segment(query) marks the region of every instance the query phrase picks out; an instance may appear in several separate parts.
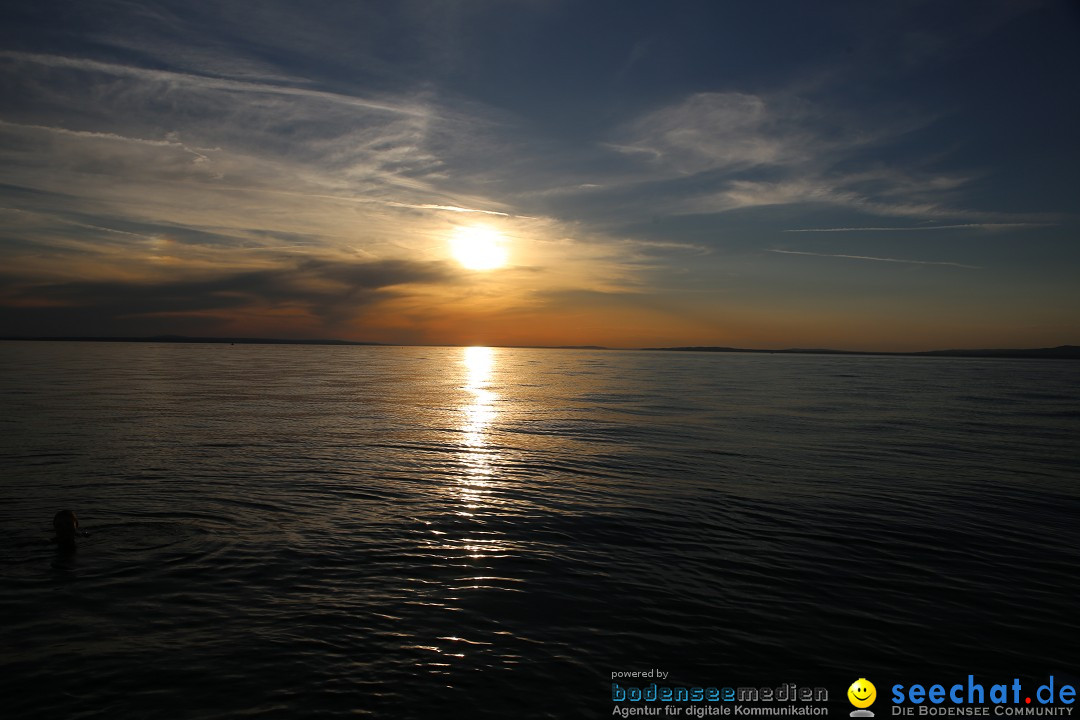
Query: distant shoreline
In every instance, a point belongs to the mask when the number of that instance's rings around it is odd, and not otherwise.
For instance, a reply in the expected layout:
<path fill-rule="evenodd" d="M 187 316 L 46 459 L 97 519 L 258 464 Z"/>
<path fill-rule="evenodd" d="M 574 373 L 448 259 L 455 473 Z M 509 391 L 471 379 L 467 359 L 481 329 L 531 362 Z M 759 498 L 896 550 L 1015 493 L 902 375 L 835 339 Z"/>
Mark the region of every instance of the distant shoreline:
<path fill-rule="evenodd" d="M 1049 348 L 1005 349 L 955 349 L 907 352 L 793 348 L 776 350 L 711 346 L 698 346 L 622 348 L 626 350 L 639 351 L 774 354 L 841 355 L 901 357 L 1029 358 L 1034 359 L 1080 359 L 1080 346 L 1065 345 Z M 112 336 L 0 336 L 0 341 L 170 343 L 197 344 L 297 345 L 348 346 L 413 347 L 388 343 L 332 339 L 299 339 L 232 337 L 201 337 L 170 335 L 140 337 Z M 591 345 L 566 345 L 554 346 L 526 345 L 522 346 L 496 346 L 501 347 L 531 349 L 608 350 L 613 348 Z"/>
<path fill-rule="evenodd" d="M 1080 359 L 1080 346 L 1065 345 L 1051 348 L 1011 349 L 954 349 L 927 351 L 893 352 L 889 351 L 862 351 L 823 349 L 788 349 L 770 350 L 701 346 L 644 348 L 642 350 L 686 352 L 719 352 L 765 354 L 802 354 L 913 357 L 958 357 L 981 358 L 1021 358 L 1044 359 Z"/>
<path fill-rule="evenodd" d="M 199 337 L 164 335 L 162 336 L 134 337 L 116 336 L 60 336 L 54 337 L 12 336 L 0 337 L 0 341 L 84 342 L 176 343 L 199 344 L 259 344 L 263 345 L 280 344 L 305 345 L 378 346 L 385 346 L 385 343 L 331 339 L 290 339 L 268 338 L 226 337 Z"/>

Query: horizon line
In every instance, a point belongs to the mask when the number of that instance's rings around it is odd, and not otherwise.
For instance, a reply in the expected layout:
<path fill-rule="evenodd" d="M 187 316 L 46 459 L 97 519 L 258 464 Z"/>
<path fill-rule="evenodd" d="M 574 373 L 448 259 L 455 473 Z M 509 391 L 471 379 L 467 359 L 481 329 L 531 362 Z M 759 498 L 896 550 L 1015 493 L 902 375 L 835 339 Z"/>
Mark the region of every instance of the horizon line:
<path fill-rule="evenodd" d="M 374 347 L 485 347 L 515 349 L 598 350 L 633 351 L 727 352 L 757 354 L 804 354 L 914 356 L 964 354 L 979 357 L 992 357 L 994 353 L 1011 354 L 1016 357 L 1041 357 L 1080 358 L 1080 343 L 1038 347 L 954 348 L 927 350 L 861 350 L 830 348 L 742 348 L 725 346 L 697 345 L 643 347 L 636 346 L 616 347 L 596 345 L 521 345 L 487 344 L 423 343 L 414 344 L 348 340 L 332 338 L 308 338 L 304 339 L 231 336 L 190 336 L 169 334 L 165 335 L 142 336 L 0 336 L 0 341 L 89 342 L 154 342 L 184 344 L 262 344 L 351 346 Z"/>

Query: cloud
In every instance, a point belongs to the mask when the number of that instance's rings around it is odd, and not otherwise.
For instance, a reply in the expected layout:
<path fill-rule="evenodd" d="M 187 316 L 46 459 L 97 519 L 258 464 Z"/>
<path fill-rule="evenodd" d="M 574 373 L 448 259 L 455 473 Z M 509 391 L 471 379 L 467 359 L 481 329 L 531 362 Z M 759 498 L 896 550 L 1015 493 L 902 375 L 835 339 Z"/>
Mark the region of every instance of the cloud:
<path fill-rule="evenodd" d="M 44 307 L 61 328 L 40 328 L 40 334 L 50 334 L 50 330 L 70 333 L 75 324 L 64 320 L 92 317 L 93 321 L 81 333 L 93 327 L 104 333 L 125 319 L 160 317 L 209 317 L 241 314 L 248 310 L 264 313 L 286 309 L 320 321 L 315 326 L 326 331 L 341 327 L 360 312 L 402 293 L 406 286 L 452 284 L 457 277 L 445 263 L 393 260 L 366 262 L 349 262 L 309 259 L 269 269 L 222 273 L 201 278 L 156 282 L 120 279 L 96 281 L 32 282 L 23 277 L 0 278 L 0 302 L 5 308 L 4 334 L 17 332 L 25 315 L 39 314 Z"/>
<path fill-rule="evenodd" d="M 28 64 L 148 81 L 157 85 L 199 90 L 308 99 L 342 106 L 402 115 L 427 116 L 430 111 L 424 105 L 404 102 L 386 101 L 277 83 L 251 81 L 138 67 L 83 58 L 12 51 L 0 51 L 0 57 L 17 63 Z"/>
<path fill-rule="evenodd" d="M 963 192 L 972 179 L 968 176 L 920 169 L 917 165 L 889 166 L 868 158 L 932 122 L 934 116 L 912 112 L 891 117 L 874 117 L 843 110 L 795 92 L 780 90 L 768 93 L 722 92 L 695 93 L 649 111 L 615 128 L 601 147 L 622 160 L 623 166 L 610 165 L 605 172 L 574 176 L 574 181 L 543 191 L 554 207 L 571 211 L 585 206 L 599 222 L 634 222 L 637 218 L 662 215 L 715 215 L 748 208 L 815 204 L 847 209 L 863 215 L 1007 222 L 1017 217 L 963 207 Z"/>
<path fill-rule="evenodd" d="M 387 202 L 389 206 L 417 209 L 425 209 L 446 211 L 460 213 L 474 213 L 506 217 L 510 217 L 510 213 L 454 206 L 431 204 L 413 204 L 397 202 Z"/>
<path fill-rule="evenodd" d="M 618 127 L 604 147 L 629 164 L 624 171 L 564 186 L 566 195 L 579 195 L 584 184 L 597 186 L 590 193 L 590 204 L 600 208 L 623 206 L 626 215 L 657 215 L 720 214 L 742 209 L 771 206 L 826 205 L 870 216 L 979 221 L 985 229 L 1027 226 L 1032 218 L 966 206 L 967 191 L 975 178 L 968 174 L 934 170 L 929 157 L 905 157 L 890 164 L 882 161 L 917 131 L 923 131 L 939 119 L 934 113 L 911 110 L 886 114 L 865 108 L 857 111 L 829 102 L 830 82 L 821 87 L 780 89 L 764 93 L 728 92 L 695 93 L 652 110 Z"/>
<path fill-rule="evenodd" d="M 71 130 L 66 128 L 14 123 L 0 119 L 0 126 L 25 131 L 36 131 L 52 133 L 78 138 L 113 141 L 158 147 L 166 147 L 179 148 L 195 156 L 196 162 L 210 159 L 203 153 L 213 152 L 219 148 L 192 148 L 175 139 L 166 139 L 162 140 L 128 137 L 114 133 Z M 171 137 L 175 138 L 176 134 L 172 132 Z"/>
<path fill-rule="evenodd" d="M 477 104 L 424 92 L 385 92 L 376 96 L 302 87 L 297 79 L 250 80 L 145 68 L 58 55 L 7 52 L 0 55 L 31 74 L 48 68 L 35 87 L 58 83 L 55 72 L 86 80 L 86 91 L 65 91 L 66 117 L 83 117 L 86 127 L 68 128 L 59 123 L 0 121 L 0 130 L 18 134 L 24 151 L 0 154 L 16 168 L 25 187 L 74 193 L 86 205 L 157 222 L 228 226 L 228 193 L 265 194 L 265 200 L 241 200 L 259 215 L 290 218 L 276 230 L 324 238 L 327 244 L 340 247 L 344 228 L 327 220 L 343 213 L 325 207 L 330 202 L 364 205 L 362 225 L 381 245 L 354 244 L 359 250 L 383 255 L 424 246 L 407 232 L 397 208 L 504 217 L 551 217 L 580 222 L 597 242 L 611 242 L 604 235 L 637 219 L 669 215 L 714 214 L 767 205 L 825 204 L 880 216 L 987 220 L 986 214 L 965 211 L 946 201 L 967 179 L 943 175 L 837 169 L 853 153 L 909 130 L 913 122 L 864 123 L 791 93 L 697 92 L 648 111 L 613 128 L 593 147 L 536 140 L 516 119 Z M 54 136 L 51 143 L 27 137 L 34 133 Z"/>
<path fill-rule="evenodd" d="M 135 238 L 141 240 L 145 240 L 150 239 L 146 235 L 113 228 L 90 224 L 76 221 L 54 215 L 29 211 L 16 208 L 6 208 L 0 207 L 0 212 L 4 212 L 15 213 L 21 215 L 35 215 L 50 220 L 54 222 L 81 228 L 115 234 Z"/>
<path fill-rule="evenodd" d="M 882 257 L 844 254 L 832 254 L 776 249 L 768 249 L 767 252 L 796 255 L 850 259 L 920 265 L 932 265 L 949 266 L 968 269 L 982 269 L 982 266 L 942 261 L 928 261 Z"/>
<path fill-rule="evenodd" d="M 302 227 L 335 246 L 347 233 L 338 221 L 350 212 L 326 206 L 328 202 L 364 205 L 363 217 L 350 220 L 380 242 L 384 253 L 395 245 L 413 248 L 415 236 L 398 209 L 421 209 L 506 217 L 522 215 L 484 189 L 479 195 L 469 189 L 488 182 L 471 169 L 484 135 L 497 127 L 484 107 L 440 103 L 420 92 L 385 92 L 377 99 L 274 82 L 256 82 L 144 68 L 66 56 L 5 52 L 0 57 L 12 99 L 22 98 L 0 122 L 0 134 L 12 138 L 0 146 L 5 179 L 25 189 L 69 195 L 69 208 L 162 223 L 225 226 L 234 223 L 238 205 L 249 214 L 287 223 L 274 229 L 295 233 Z M 236 192 L 250 196 L 238 201 Z"/>
<path fill-rule="evenodd" d="M 563 223 L 542 213 L 521 213 L 503 178 L 513 175 L 530 184 L 531 146 L 513 144 L 515 128 L 491 119 L 499 115 L 475 104 L 418 93 L 383 93 L 383 103 L 354 102 L 340 93 L 137 68 L 57 56 L 18 56 L 24 72 L 9 81 L 42 112 L 1 119 L 0 156 L 6 176 L 22 195 L 8 205 L 33 216 L 32 226 L 20 227 L 21 237 L 34 237 L 35 252 L 27 253 L 25 243 L 0 244 L 0 258 L 31 277 L 51 279 L 51 289 L 38 285 L 52 303 L 64 282 L 88 277 L 112 287 L 117 274 L 147 279 L 146 283 L 122 286 L 159 312 L 219 312 L 290 305 L 325 318 L 350 305 L 304 294 L 329 283 L 330 271 L 298 266 L 287 277 L 307 281 L 258 286 L 283 277 L 275 267 L 285 256 L 390 262 L 436 262 L 446 257 L 446 239 L 457 225 L 481 218 L 498 227 L 512 245 L 512 263 L 532 273 L 511 283 L 512 268 L 490 278 L 503 302 L 525 301 L 549 268 L 560 267 L 558 284 L 617 288 L 626 285 L 678 243 L 641 245 L 602 235 L 586 224 Z M 215 267 L 245 292 L 225 297 L 223 289 L 202 278 Z M 205 307 L 179 299 L 169 275 L 184 281 L 183 292 L 208 294 Z M 352 299 L 384 300 L 393 287 L 368 296 L 356 289 Z M 448 299 L 426 296 L 413 302 L 431 309 Z M 56 108 L 42 99 L 55 89 Z M 103 313 L 120 312 L 106 302 Z M 75 283 L 68 292 L 92 287 Z"/>
<path fill-rule="evenodd" d="M 431 244 L 412 223 L 401 223 L 404 207 L 469 209 L 494 203 L 462 193 L 443 192 L 436 187 L 441 163 L 427 144 L 426 122 L 411 115 L 376 120 L 363 115 L 335 116 L 305 104 L 263 107 L 235 98 L 217 98 L 198 93 L 183 100 L 192 118 L 180 124 L 175 113 L 144 107 L 156 91 L 142 82 L 123 79 L 124 92 L 99 104 L 91 103 L 93 92 L 68 98 L 72 116 L 81 118 L 94 129 L 74 129 L 53 124 L 0 121 L 0 156 L 9 208 L 52 215 L 55 222 L 108 232 L 142 232 L 110 223 L 106 218 L 120 218 L 173 234 L 207 230 L 222 243 L 239 248 L 257 248 L 265 243 L 245 232 L 252 227 L 304 236 L 328 249 L 350 246 L 385 258 L 406 255 L 410 248 Z M 155 124 L 157 137 L 141 134 Z"/>
<path fill-rule="evenodd" d="M 971 223 L 927 226 L 885 227 L 847 227 L 787 229 L 783 232 L 794 233 L 862 232 L 901 232 L 955 230 L 959 229 L 966 230 L 970 229 L 994 231 L 1042 227 L 1050 226 L 1050 223 L 1016 222 L 1012 223 Z"/>
<path fill-rule="evenodd" d="M 633 121 L 619 131 L 625 141 L 609 144 L 617 152 L 635 154 L 666 171 L 684 175 L 719 169 L 731 170 L 771 164 L 788 164 L 804 157 L 798 141 L 802 134 L 797 130 L 796 118 L 782 116 L 761 96 L 732 92 L 728 93 L 696 93 L 676 104 L 655 110 Z"/>
<path fill-rule="evenodd" d="M 102 155 L 113 161 L 123 161 L 122 149 L 101 145 L 110 141 L 159 151 L 181 150 L 193 157 L 204 178 L 250 187 L 281 187 L 283 176 L 324 194 L 364 194 L 396 192 L 407 195 L 399 201 L 423 203 L 446 196 L 431 185 L 444 171 L 441 144 L 454 135 L 458 122 L 478 126 L 480 119 L 464 118 L 450 108 L 433 108 L 430 102 L 415 94 L 401 93 L 376 100 L 360 96 L 277 83 L 247 81 L 144 68 L 70 57 L 0 52 L 6 60 L 11 99 L 24 98 L 23 106 L 38 108 L 31 123 L 10 115 L 25 114 L 17 105 L 4 119 L 4 131 L 23 135 L 38 132 L 85 142 L 81 145 L 69 144 L 62 156 L 65 166 L 102 172 Z M 174 162 L 167 166 L 141 160 L 138 168 L 124 168 L 124 178 L 137 173 L 154 178 L 177 169 Z M 93 154 L 94 165 L 78 164 L 84 154 Z M 465 207 L 473 202 L 432 202 Z M 54 123 L 42 122 L 42 117 L 55 116 Z M 17 159 L 33 165 L 25 153 Z M 78 127 L 67 127 L 75 117 Z"/>
<path fill-rule="evenodd" d="M 878 188 L 865 188 L 866 178 L 864 174 L 823 173 L 811 172 L 793 173 L 792 179 L 769 181 L 736 179 L 727 181 L 719 190 L 688 197 L 670 211 L 675 214 L 715 214 L 750 208 L 787 205 L 823 205 L 850 210 L 864 215 L 945 220 L 950 219 L 969 219 L 983 222 L 935 226 L 939 229 L 958 227 L 1006 228 L 1029 227 L 1042 223 L 1021 221 L 1028 216 L 962 207 L 950 201 L 953 196 L 945 191 L 937 191 L 934 176 L 927 176 L 924 183 L 916 185 L 908 180 L 890 182 L 884 179 Z"/>

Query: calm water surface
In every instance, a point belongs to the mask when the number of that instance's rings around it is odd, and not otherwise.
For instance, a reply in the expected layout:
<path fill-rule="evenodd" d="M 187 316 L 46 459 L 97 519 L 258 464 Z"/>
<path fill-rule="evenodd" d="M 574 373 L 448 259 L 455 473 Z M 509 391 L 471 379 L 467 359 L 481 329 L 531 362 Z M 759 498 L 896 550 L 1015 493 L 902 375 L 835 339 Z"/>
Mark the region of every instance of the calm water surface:
<path fill-rule="evenodd" d="M 1080 675 L 1080 530 L 1080 365 L 1075 362 L 549 350 L 7 342 L 0 344 L 0 693 L 3 717 L 155 718 L 320 717 L 610 717 L 612 671 L 662 668 L 676 685 L 827 685 L 838 701 L 852 679 L 872 677 L 881 691 L 893 682 L 949 682 L 975 672 L 989 679 Z M 71 556 L 49 545 L 53 512 L 74 507 L 90 535 Z"/>

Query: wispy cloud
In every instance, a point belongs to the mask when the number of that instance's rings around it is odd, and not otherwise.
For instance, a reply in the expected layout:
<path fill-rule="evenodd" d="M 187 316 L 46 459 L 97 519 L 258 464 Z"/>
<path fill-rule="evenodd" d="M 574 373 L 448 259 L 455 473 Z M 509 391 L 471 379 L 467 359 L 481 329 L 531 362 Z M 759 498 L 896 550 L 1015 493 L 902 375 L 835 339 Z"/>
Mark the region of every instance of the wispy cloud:
<path fill-rule="evenodd" d="M 505 217 L 510 217 L 509 213 L 497 211 L 486 210 L 456 206 L 432 204 L 414 204 L 398 202 L 388 202 L 387 204 L 394 207 L 410 208 L 414 209 L 433 210 L 445 211 L 459 213 L 474 213 Z"/>
<path fill-rule="evenodd" d="M 925 231 L 956 230 L 972 229 L 993 231 L 1042 227 L 1048 227 L 1051 223 L 1017 222 L 1011 223 L 973 223 L 927 226 L 877 227 L 847 227 L 787 229 L 783 232 L 794 233 L 821 233 L 844 232 L 902 232 Z"/>
<path fill-rule="evenodd" d="M 403 115 L 428 116 L 431 110 L 422 104 L 379 100 L 294 86 L 280 83 L 258 82 L 140 67 L 99 61 L 85 58 L 11 51 L 0 51 L 0 57 L 12 61 L 65 69 L 131 78 L 175 86 L 240 93 L 272 95 L 317 100 L 352 107 Z"/>
<path fill-rule="evenodd" d="M 932 265 L 949 266 L 968 269 L 982 269 L 982 266 L 943 261 L 928 261 L 859 255 L 818 253 L 805 251 L 798 251 L 778 249 L 768 249 L 767 252 L 794 255 L 836 258 L 920 265 Z"/>
<path fill-rule="evenodd" d="M 961 206 L 951 184 L 948 190 L 936 190 L 934 176 L 928 176 L 922 184 L 882 181 L 883 185 L 873 189 L 864 188 L 865 178 L 863 174 L 821 173 L 816 170 L 790 172 L 791 178 L 774 181 L 732 179 L 724 182 L 720 189 L 683 198 L 680 205 L 671 209 L 674 214 L 714 214 L 768 206 L 819 205 L 875 216 L 929 220 L 972 220 L 977 222 L 891 228 L 887 226 L 853 226 L 852 230 L 882 231 L 967 229 L 1002 230 L 1036 227 L 1047 223 L 1029 221 L 1034 215 L 978 209 Z M 837 228 L 809 228 L 806 232 L 845 231 Z"/>
<path fill-rule="evenodd" d="M 181 149 L 195 156 L 197 162 L 205 162 L 209 160 L 207 153 L 211 153 L 221 148 L 193 148 L 179 141 L 176 133 L 171 133 L 164 139 L 155 139 L 124 136 L 116 133 L 79 130 L 72 130 L 67 128 L 30 124 L 15 123 L 0 119 L 0 127 L 4 127 L 26 131 L 35 131 L 51 133 L 76 138 L 121 142 L 154 147 L 168 147 Z"/>
<path fill-rule="evenodd" d="M 777 91 L 772 93 L 697 93 L 651 111 L 616 128 L 610 141 L 601 146 L 623 159 L 627 166 L 611 174 L 587 178 L 588 182 L 564 185 L 563 194 L 572 197 L 584 185 L 598 186 L 591 194 L 591 206 L 604 208 L 605 198 L 625 208 L 624 213 L 713 214 L 770 206 L 824 205 L 873 216 L 944 220 L 971 220 L 1004 227 L 1018 226 L 1014 215 L 964 207 L 964 191 L 973 178 L 961 174 L 920 170 L 913 163 L 891 166 L 861 161 L 866 154 L 895 143 L 934 120 L 933 115 L 912 113 L 903 116 L 879 118 L 841 112 L 794 92 Z"/>
<path fill-rule="evenodd" d="M 406 100 L 394 104 L 361 102 L 344 95 L 153 70 L 68 58 L 7 53 L 0 56 L 60 68 L 80 82 L 63 96 L 64 123 L 0 121 L 0 135 L 9 136 L 0 156 L 4 168 L 0 177 L 10 185 L 63 197 L 66 209 L 85 214 L 84 226 L 108 231 L 108 223 L 95 222 L 94 216 L 115 216 L 152 224 L 180 227 L 212 227 L 222 237 L 259 219 L 277 230 L 324 239 L 324 245 L 339 246 L 348 235 L 367 253 L 393 254 L 395 245 L 411 244 L 415 230 L 402 225 L 400 208 L 470 209 L 499 204 L 442 188 L 444 136 L 453 137 L 454 112 L 434 114 L 425 105 Z M 29 97 L 44 95 L 56 79 L 29 71 L 8 78 Z M 19 205 L 26 210 L 45 210 L 46 196 L 29 196 Z M 333 204 L 353 203 L 361 217 Z M 475 212 L 506 217 L 501 208 Z M 261 244 L 237 237 L 237 247 Z M 101 72 L 117 79 L 101 82 Z"/>
<path fill-rule="evenodd" d="M 730 170 L 774 164 L 788 164 L 806 159 L 812 134 L 803 129 L 797 108 L 788 107 L 786 113 L 759 95 L 731 92 L 694 94 L 675 104 L 658 109 L 632 121 L 618 131 L 622 141 L 607 145 L 613 150 L 642 157 L 662 170 L 682 175 L 725 169 Z"/>
<path fill-rule="evenodd" d="M 8 212 L 23 215 L 35 215 L 42 218 L 46 218 L 50 221 L 76 227 L 135 238 L 141 240 L 147 240 L 152 238 L 146 235 L 108 227 L 80 222 L 57 216 L 53 214 L 41 213 L 24 210 L 16 208 L 0 207 L 0 212 Z"/>

